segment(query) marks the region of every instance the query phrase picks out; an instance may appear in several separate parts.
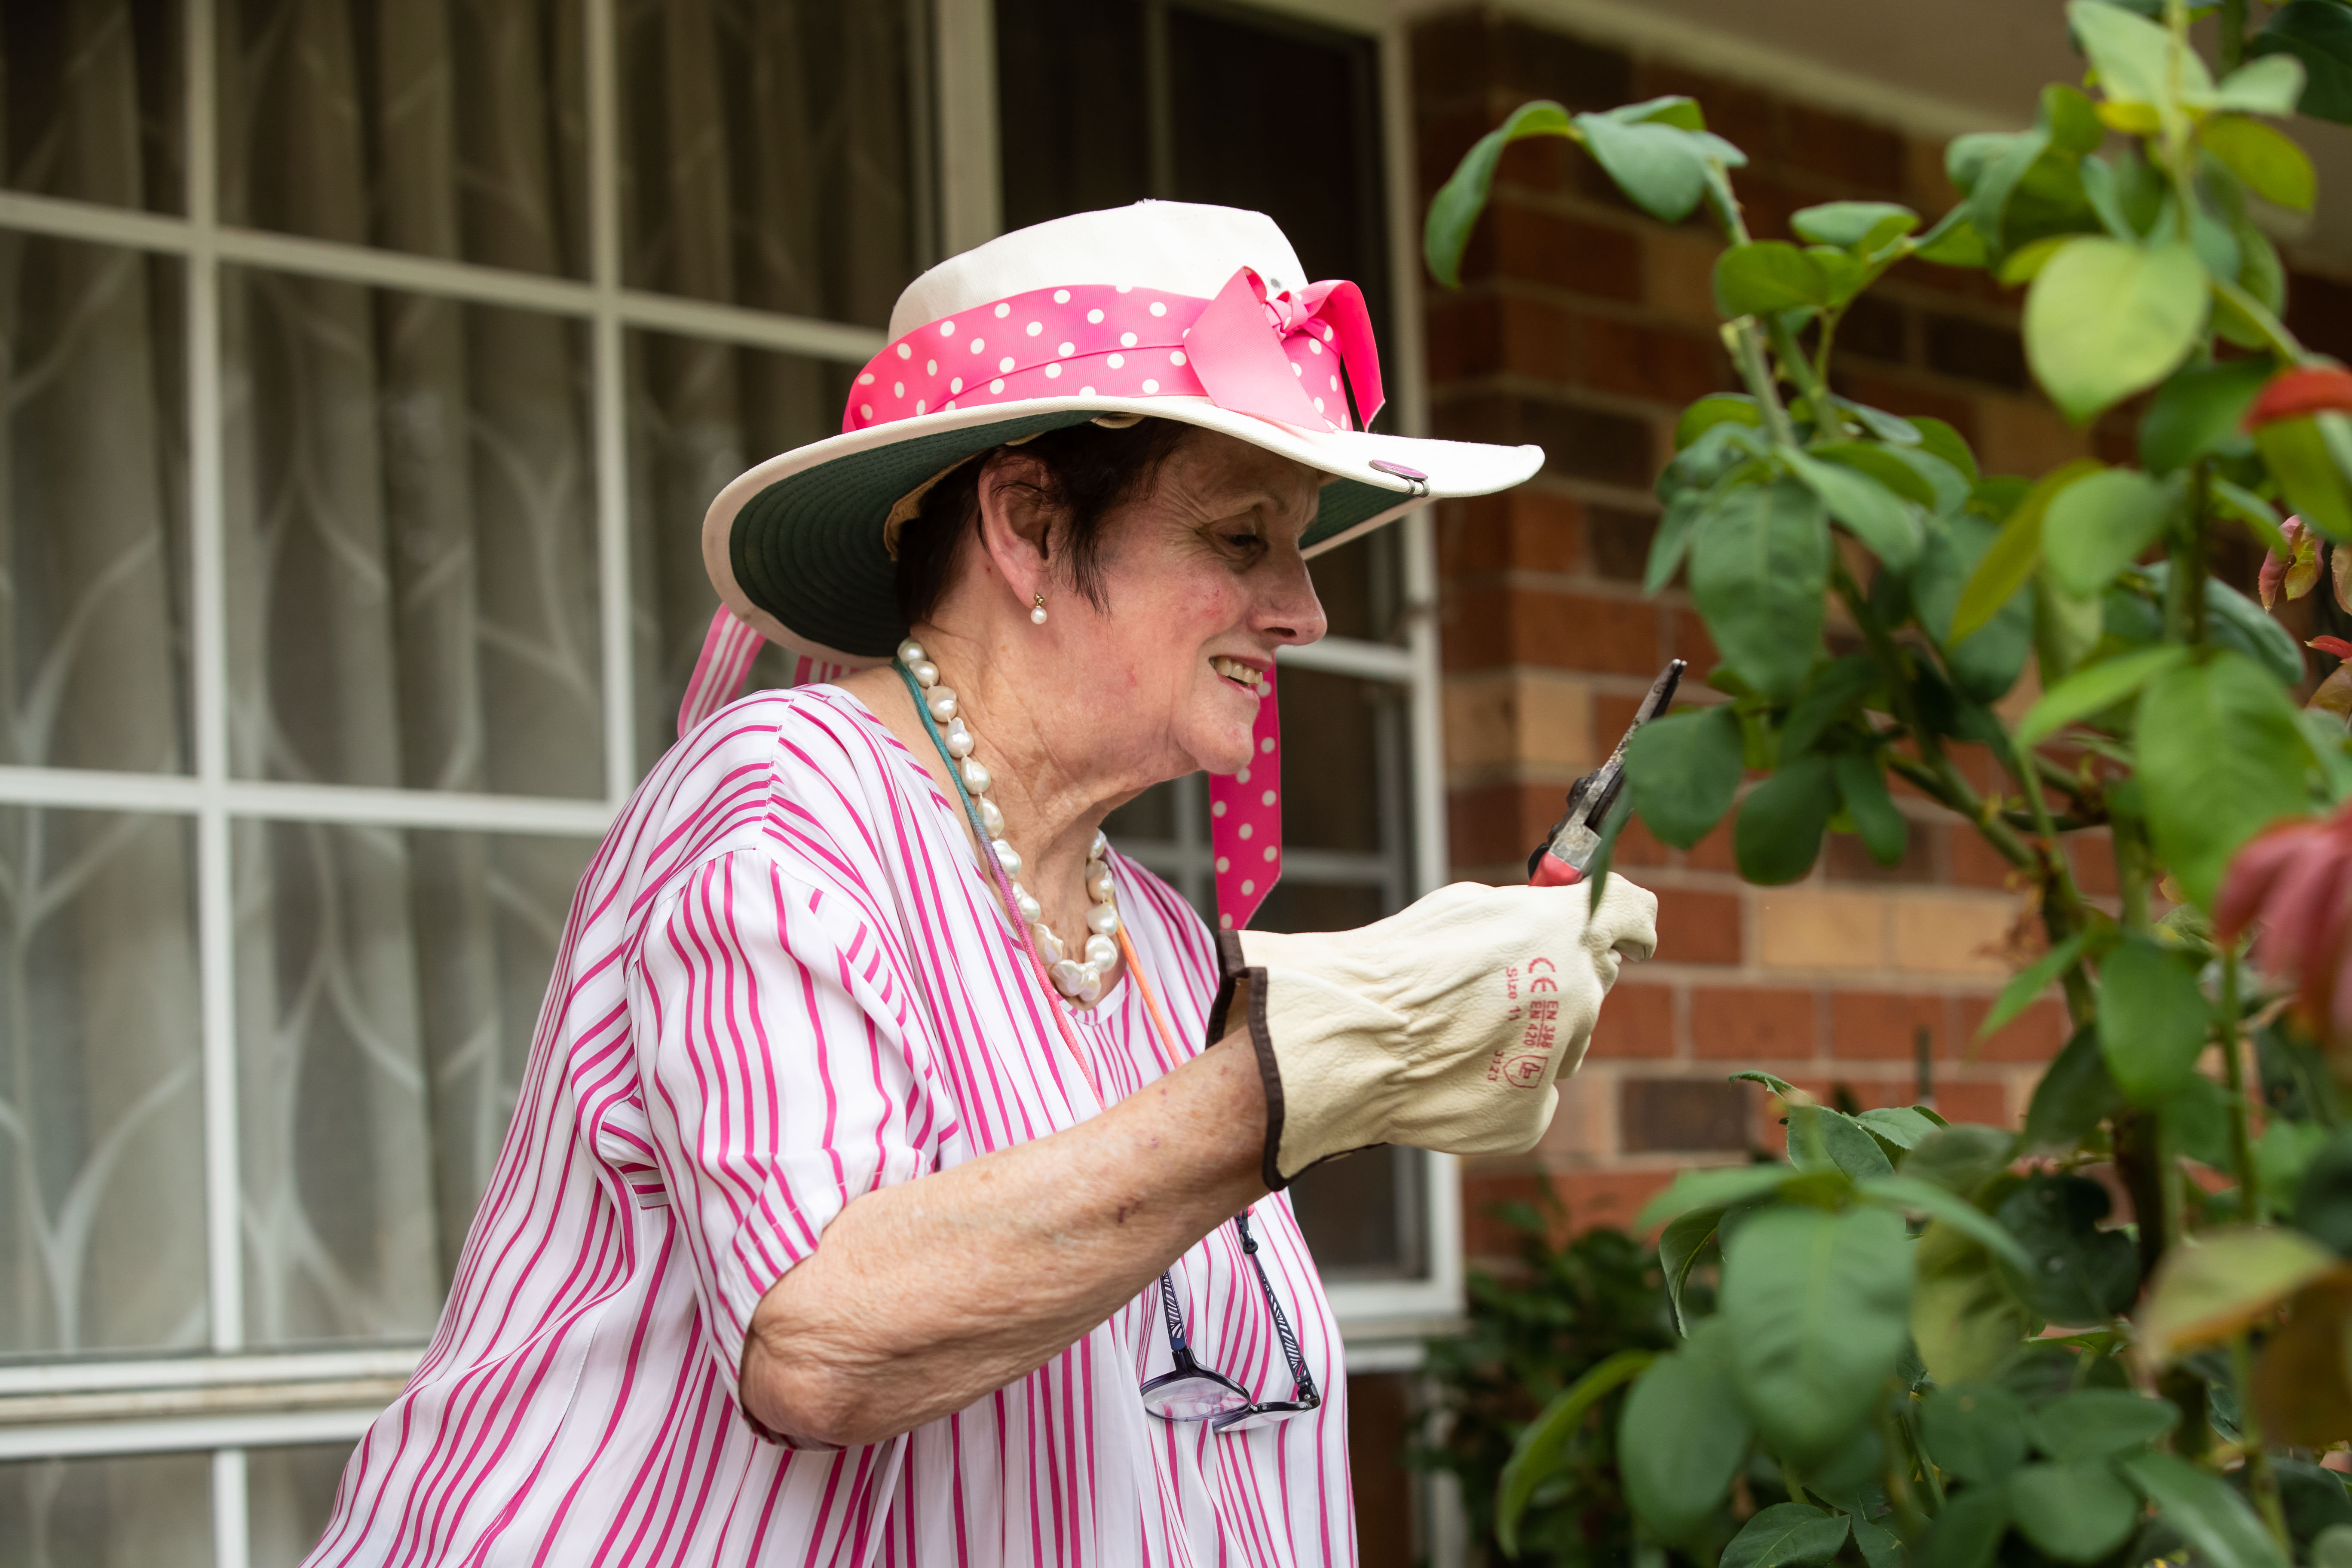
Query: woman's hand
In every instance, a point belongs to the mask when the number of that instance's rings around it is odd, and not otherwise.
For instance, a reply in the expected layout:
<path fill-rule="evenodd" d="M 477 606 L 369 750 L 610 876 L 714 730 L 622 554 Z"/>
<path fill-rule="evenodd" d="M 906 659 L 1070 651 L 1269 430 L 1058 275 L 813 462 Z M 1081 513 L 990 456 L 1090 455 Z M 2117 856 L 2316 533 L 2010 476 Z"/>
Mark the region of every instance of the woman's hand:
<path fill-rule="evenodd" d="M 816 1250 L 764 1293 L 754 1312 L 740 1375 L 743 1407 L 768 1428 L 803 1445 L 845 1447 L 878 1442 L 962 1409 L 1041 1366 L 1129 1302 L 1196 1241 L 1267 1192 L 1259 1176 L 1266 1104 L 1249 1042 L 1235 1036 L 1215 1046 L 1082 1125 L 852 1201 L 824 1231 Z"/>
<path fill-rule="evenodd" d="M 1655 950 L 1655 895 L 1612 876 L 1598 910 L 1590 910 L 1590 888 L 1449 886 L 1371 927 L 1339 934 L 1227 933 L 1220 942 L 1228 976 L 1245 976 L 1256 989 L 1245 1018 L 1267 1081 L 1268 1120 L 1263 1178 L 1276 1187 L 1324 1157 L 1388 1142 L 1462 1153 L 1517 1153 L 1535 1146 L 1557 1108 L 1556 1078 L 1578 1066 L 1622 958 L 1646 959 Z"/>

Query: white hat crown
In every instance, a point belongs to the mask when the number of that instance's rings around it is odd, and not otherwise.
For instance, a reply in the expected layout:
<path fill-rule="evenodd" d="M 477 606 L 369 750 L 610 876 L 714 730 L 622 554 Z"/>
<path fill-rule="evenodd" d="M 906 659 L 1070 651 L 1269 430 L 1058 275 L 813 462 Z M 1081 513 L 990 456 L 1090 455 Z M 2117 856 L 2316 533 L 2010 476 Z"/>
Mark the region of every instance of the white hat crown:
<path fill-rule="evenodd" d="M 1208 205 L 1144 200 L 1130 206 L 1070 215 L 1006 234 L 937 265 L 909 283 L 896 303 L 887 332 L 894 340 L 929 323 L 1012 296 L 1042 289 L 1089 283 L 1123 284 L 1202 299 L 1213 298 L 1242 265 L 1255 269 L 1272 291 L 1302 288 L 1308 281 L 1294 250 L 1275 222 L 1260 212 Z"/>

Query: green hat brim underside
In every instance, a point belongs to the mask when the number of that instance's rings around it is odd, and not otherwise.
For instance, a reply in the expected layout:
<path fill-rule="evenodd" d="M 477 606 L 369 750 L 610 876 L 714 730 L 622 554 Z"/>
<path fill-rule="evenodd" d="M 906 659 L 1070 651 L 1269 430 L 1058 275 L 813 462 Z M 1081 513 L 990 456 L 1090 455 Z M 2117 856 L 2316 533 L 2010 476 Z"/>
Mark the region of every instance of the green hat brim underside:
<path fill-rule="evenodd" d="M 959 458 L 1049 430 L 1083 423 L 1096 416 L 1086 410 L 1060 410 L 945 431 L 853 453 L 780 479 L 746 500 L 732 522 L 728 547 L 737 584 L 752 604 L 771 614 L 786 628 L 820 645 L 862 658 L 887 659 L 908 633 L 897 606 L 896 563 L 883 545 L 883 522 L 898 499 Z M 1300 542 L 1306 552 L 1402 504 L 1409 499 L 1398 491 L 1334 476 L 1321 489 L 1318 517 Z"/>

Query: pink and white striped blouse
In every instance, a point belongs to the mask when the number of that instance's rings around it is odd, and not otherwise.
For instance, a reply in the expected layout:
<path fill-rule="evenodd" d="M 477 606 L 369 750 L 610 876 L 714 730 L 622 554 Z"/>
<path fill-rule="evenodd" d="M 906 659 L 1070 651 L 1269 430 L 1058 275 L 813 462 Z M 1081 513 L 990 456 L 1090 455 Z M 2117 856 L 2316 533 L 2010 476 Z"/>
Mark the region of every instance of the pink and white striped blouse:
<path fill-rule="evenodd" d="M 746 697 L 698 726 L 656 767 L 603 844 L 577 893 L 516 1113 L 436 1336 L 412 1382 L 357 1446 L 311 1564 L 1287 1564 L 1355 1562 L 1339 1336 L 1286 1195 L 1261 1202 L 1253 1228 L 1326 1404 L 1315 1412 L 1226 1436 L 1146 1415 L 1136 1390 L 1170 1362 L 1155 1288 L 1037 1372 L 953 1415 L 890 1442 L 844 1451 L 794 1451 L 761 1440 L 736 1402 L 737 1372 L 754 1305 L 856 1196 L 1072 1126 L 1099 1110 L 1050 1016 L 1055 999 L 1024 960 L 948 801 L 897 739 L 839 688 L 812 687 Z M 1186 1253 L 1173 1271 L 1198 1357 L 1268 1399 L 1290 1398 L 1289 1376 L 1255 1279 L 1228 1225 Z M 1209 931 L 1163 882 L 1114 854 L 1120 910 L 1187 1056 L 1201 1047 L 1217 971 Z M 1074 1024 L 1108 1099 L 1129 1095 L 1173 1066 L 1126 979 Z"/>

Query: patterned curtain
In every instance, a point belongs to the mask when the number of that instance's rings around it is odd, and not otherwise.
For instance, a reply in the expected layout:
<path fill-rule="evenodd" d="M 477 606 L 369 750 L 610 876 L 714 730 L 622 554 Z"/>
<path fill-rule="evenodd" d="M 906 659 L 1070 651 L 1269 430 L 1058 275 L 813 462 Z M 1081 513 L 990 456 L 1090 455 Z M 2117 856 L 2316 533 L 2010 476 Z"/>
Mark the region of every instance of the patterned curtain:
<path fill-rule="evenodd" d="M 220 270 L 229 771 L 239 779 L 600 800 L 608 795 L 589 324 L 564 316 L 227 265 Z M 246 1341 L 256 1349 L 413 1341 L 427 1335 L 505 1131 L 572 887 L 593 846 L 574 837 L 240 821 L 231 845 Z M 194 831 L 183 817 L 0 806 L 0 1358 L 201 1350 L 207 1342 Z M 185 773 L 193 767 L 184 267 L 173 258 L 0 233 L 0 763 Z M 584 8 L 574 0 L 216 0 L 221 205 L 225 223 L 562 279 L 589 275 Z M 624 0 L 618 10 L 625 279 L 629 287 L 878 325 L 918 260 L 906 0 Z M 626 333 L 636 765 L 658 755 L 713 601 L 699 564 L 698 521 L 710 495 L 746 463 L 835 428 L 845 369 L 681 336 Z M 59 0 L 0 15 L 0 184 L 117 206 L 179 209 L 178 16 L 164 0 Z M 202 1465 L 164 1485 L 155 1464 L 0 1466 L 0 1559 L 156 1563 L 206 1560 Z M 255 1561 L 299 1558 L 335 1468 L 254 1453 Z"/>

